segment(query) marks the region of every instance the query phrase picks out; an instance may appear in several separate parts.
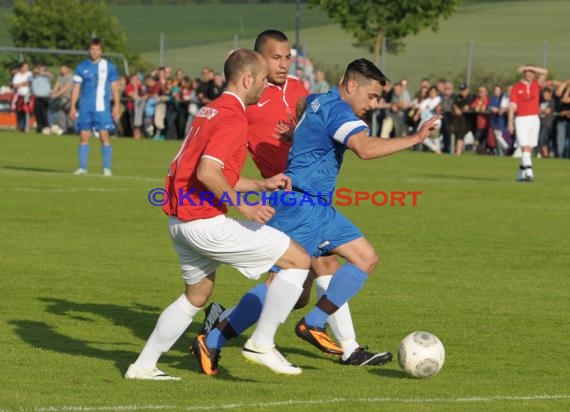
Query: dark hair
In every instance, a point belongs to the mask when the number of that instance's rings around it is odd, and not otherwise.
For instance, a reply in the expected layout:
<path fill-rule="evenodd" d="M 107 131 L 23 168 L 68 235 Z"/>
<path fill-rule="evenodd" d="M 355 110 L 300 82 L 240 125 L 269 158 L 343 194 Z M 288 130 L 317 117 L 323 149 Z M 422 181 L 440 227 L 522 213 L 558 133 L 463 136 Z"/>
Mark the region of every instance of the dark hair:
<path fill-rule="evenodd" d="M 379 68 L 370 61 L 366 59 L 362 58 L 352 61 L 347 67 L 343 77 L 343 84 L 345 84 L 350 80 L 357 78 L 358 76 L 363 77 L 369 80 L 374 80 L 379 82 L 383 86 L 389 81 Z"/>
<path fill-rule="evenodd" d="M 282 32 L 274 29 L 270 29 L 264 31 L 258 35 L 255 41 L 254 50 L 258 52 L 261 52 L 267 40 L 271 39 L 275 40 L 279 42 L 288 42 L 288 37 Z"/>
<path fill-rule="evenodd" d="M 95 37 L 90 40 L 87 46 L 87 50 L 88 49 L 92 46 L 98 46 L 103 47 L 102 42 L 100 39 Z"/>
<path fill-rule="evenodd" d="M 261 64 L 258 53 L 247 49 L 237 49 L 229 55 L 224 65 L 224 75 L 227 83 L 235 82 L 243 72 L 249 70 L 254 78 L 256 77 Z"/>

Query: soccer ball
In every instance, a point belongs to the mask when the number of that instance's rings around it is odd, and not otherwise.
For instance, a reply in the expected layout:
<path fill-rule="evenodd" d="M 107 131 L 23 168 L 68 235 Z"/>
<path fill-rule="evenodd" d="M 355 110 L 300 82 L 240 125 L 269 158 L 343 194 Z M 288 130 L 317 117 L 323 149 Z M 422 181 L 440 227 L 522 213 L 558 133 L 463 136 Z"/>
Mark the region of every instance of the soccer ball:
<path fill-rule="evenodd" d="M 402 341 L 399 347 L 398 354 L 399 363 L 403 370 L 413 377 L 418 378 L 427 378 L 435 375 L 443 368 L 445 357 L 445 350 L 441 341 L 434 335 L 428 332 L 422 331 L 417 331 L 406 336 Z"/>

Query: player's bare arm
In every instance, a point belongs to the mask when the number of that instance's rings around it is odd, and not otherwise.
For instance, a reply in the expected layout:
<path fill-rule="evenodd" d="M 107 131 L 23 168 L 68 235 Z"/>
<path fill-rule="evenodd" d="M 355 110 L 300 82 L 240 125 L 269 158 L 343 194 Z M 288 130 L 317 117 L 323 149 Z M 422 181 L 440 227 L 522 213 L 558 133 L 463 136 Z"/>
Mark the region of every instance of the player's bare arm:
<path fill-rule="evenodd" d="M 281 189 L 287 190 L 291 190 L 291 178 L 282 173 L 276 175 L 266 179 L 261 180 L 255 179 L 249 179 L 244 177 L 240 177 L 233 189 L 239 192 L 252 191 L 271 191 Z"/>
<path fill-rule="evenodd" d="M 393 154 L 409 148 L 424 141 L 428 136 L 430 131 L 435 129 L 442 116 L 436 115 L 426 121 L 414 135 L 389 139 L 380 139 L 372 138 L 364 131 L 351 136 L 348 141 L 348 147 L 355 152 L 358 157 L 364 160 L 369 160 Z"/>
<path fill-rule="evenodd" d="M 112 82 L 111 86 L 113 97 L 114 104 L 113 107 L 113 117 L 115 121 L 119 121 L 120 117 L 120 91 L 119 84 L 117 81 L 113 82 Z"/>
<path fill-rule="evenodd" d="M 522 73 L 525 71 L 534 71 L 536 74 L 541 75 L 547 75 L 549 71 L 545 68 L 529 65 L 523 65 L 518 67 L 517 71 L 518 73 Z"/>
<path fill-rule="evenodd" d="M 517 108 L 517 107 L 516 103 L 511 102 L 510 104 L 508 116 L 508 129 L 509 133 L 513 134 L 514 132 L 514 119 Z"/>
<path fill-rule="evenodd" d="M 77 115 L 76 106 L 78 99 L 80 91 L 81 85 L 77 83 L 73 85 L 71 97 L 70 102 L 70 111 L 69 113 L 70 119 L 74 120 L 75 119 Z"/>
<path fill-rule="evenodd" d="M 231 200 L 231 205 L 235 205 L 236 209 L 247 219 L 263 224 L 270 220 L 275 213 L 275 210 L 269 206 L 259 204 L 254 206 L 251 206 L 238 201 L 238 196 L 236 190 L 229 185 L 222 171 L 222 166 L 218 161 L 206 158 L 203 158 L 200 162 L 197 172 L 197 178 L 209 191 L 213 193 L 216 198 L 221 199 L 223 195 Z"/>

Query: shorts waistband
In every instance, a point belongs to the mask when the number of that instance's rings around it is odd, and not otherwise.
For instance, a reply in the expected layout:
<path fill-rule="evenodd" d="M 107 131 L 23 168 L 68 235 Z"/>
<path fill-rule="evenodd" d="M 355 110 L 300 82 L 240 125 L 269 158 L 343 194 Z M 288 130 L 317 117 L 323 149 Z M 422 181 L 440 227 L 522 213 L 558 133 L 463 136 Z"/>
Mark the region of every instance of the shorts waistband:
<path fill-rule="evenodd" d="M 212 225 L 217 224 L 224 222 L 228 218 L 223 214 L 211 218 L 191 220 L 192 221 L 183 221 L 174 216 L 170 216 L 168 221 L 169 225 L 183 224 L 192 227 L 199 227 Z"/>

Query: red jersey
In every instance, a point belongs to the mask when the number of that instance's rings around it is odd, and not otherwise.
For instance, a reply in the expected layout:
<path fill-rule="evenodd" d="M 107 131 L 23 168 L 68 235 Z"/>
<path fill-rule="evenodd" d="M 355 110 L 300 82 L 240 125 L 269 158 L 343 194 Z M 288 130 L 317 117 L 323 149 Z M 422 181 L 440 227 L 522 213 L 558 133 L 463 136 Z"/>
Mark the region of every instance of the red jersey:
<path fill-rule="evenodd" d="M 480 111 L 484 111 L 487 109 L 489 102 L 489 98 L 482 99 L 481 97 L 476 97 L 474 101 L 471 104 L 471 108 L 476 111 L 479 109 Z M 489 116 L 485 114 L 477 114 L 476 119 L 476 125 L 477 129 L 485 129 L 489 127 Z"/>
<path fill-rule="evenodd" d="M 248 133 L 248 148 L 255 163 L 264 179 L 286 171 L 289 150 L 292 143 L 275 137 L 277 124 L 281 121 L 294 127 L 297 121 L 296 116 L 296 108 L 298 100 L 308 95 L 307 91 L 297 78 L 288 75 L 286 82 L 282 85 L 269 84 L 264 90 L 257 104 L 248 106 L 246 113 L 249 126 Z"/>
<path fill-rule="evenodd" d="M 166 181 L 165 188 L 169 196 L 168 202 L 162 207 L 165 213 L 171 216 L 175 216 L 183 221 L 210 218 L 227 213 L 226 205 L 210 198 L 214 196 L 206 197 L 209 191 L 197 178 L 197 172 L 199 164 L 202 158 L 212 159 L 220 163 L 223 168 L 223 173 L 229 185 L 233 188 L 238 180 L 247 156 L 247 119 L 245 115 L 245 106 L 235 94 L 225 91 L 218 99 L 200 109 L 186 132 L 186 137 L 179 151 L 172 161 Z"/>
<path fill-rule="evenodd" d="M 124 90 L 124 94 L 127 98 L 127 109 L 131 111 L 134 110 L 134 101 L 135 97 L 139 97 L 143 94 L 143 90 L 142 85 L 138 85 L 136 86 L 132 83 L 128 83 L 130 84 L 127 84 Z M 135 94 L 131 97 L 130 94 Z"/>
<path fill-rule="evenodd" d="M 511 103 L 515 103 L 517 105 L 516 114 L 518 116 L 539 115 L 540 99 L 540 85 L 535 79 L 531 84 L 522 81 L 515 84 L 512 89 L 510 97 Z"/>

